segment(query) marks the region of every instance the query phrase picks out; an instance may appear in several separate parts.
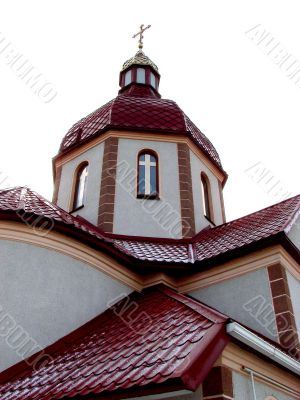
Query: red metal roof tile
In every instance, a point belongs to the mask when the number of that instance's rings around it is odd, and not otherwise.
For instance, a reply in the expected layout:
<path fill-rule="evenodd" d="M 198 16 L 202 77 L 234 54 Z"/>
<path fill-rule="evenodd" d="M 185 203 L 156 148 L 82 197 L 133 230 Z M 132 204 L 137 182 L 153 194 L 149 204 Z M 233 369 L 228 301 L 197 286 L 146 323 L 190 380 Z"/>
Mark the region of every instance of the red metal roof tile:
<path fill-rule="evenodd" d="M 26 368 L 16 373 L 13 366 L 9 371 L 10 377 L 8 382 L 0 385 L 0 396 L 2 400 L 42 400 L 68 398 L 78 395 L 82 396 L 93 393 L 107 393 L 120 389 L 126 389 L 161 383 L 179 378 L 183 387 L 193 390 L 199 385 L 228 341 L 225 331 L 226 317 L 208 307 L 164 287 L 157 287 L 143 291 L 141 294 L 134 293 L 128 298 L 123 299 L 109 310 L 72 334 L 46 349 L 45 353 L 51 356 L 49 363 L 34 370 L 23 364 Z M 209 360 L 205 352 L 209 348 Z M 136 312 L 132 313 L 132 307 L 136 307 Z M 197 360 L 197 369 L 193 368 Z"/>
<path fill-rule="evenodd" d="M 187 263 L 192 260 L 189 256 L 189 244 L 185 243 L 179 244 L 170 243 L 165 243 L 151 242 L 151 240 L 140 241 L 132 239 L 133 240 L 115 240 L 114 245 L 116 248 L 130 256 L 143 260 L 151 261 L 170 262 L 179 262 Z"/>
<path fill-rule="evenodd" d="M 75 227 L 89 234 L 98 238 L 109 242 L 110 241 L 102 232 L 92 225 L 87 223 L 82 223 L 80 219 L 73 216 L 64 210 L 50 202 L 42 196 L 26 187 L 16 187 L 9 189 L 4 189 L 0 190 L 0 211 L 14 211 L 19 218 L 28 225 L 32 226 L 37 230 L 40 225 L 42 229 L 51 230 L 53 222 L 58 222 Z M 37 216 L 42 218 L 36 218 L 32 216 Z"/>
<path fill-rule="evenodd" d="M 111 250 L 140 261 L 160 263 L 178 263 L 191 264 L 209 259 L 226 253 L 232 250 L 240 249 L 247 245 L 258 242 L 284 231 L 300 210 L 300 195 L 294 197 L 272 206 L 219 226 L 203 230 L 190 240 L 173 240 L 130 237 L 124 238 L 112 235 L 107 235 L 87 221 L 80 217 L 73 216 L 26 187 L 19 187 L 11 189 L 0 190 L 0 211 L 14 211 L 27 225 L 36 220 L 29 215 L 35 215 L 43 217 L 50 221 L 58 222 L 70 227 L 74 227 L 80 231 L 88 237 L 94 237 L 108 245 Z M 46 221 L 40 220 L 41 225 Z"/>
<path fill-rule="evenodd" d="M 214 228 L 205 230 L 199 233 L 194 239 L 195 260 L 200 261 L 222 254 L 230 250 L 234 250 L 277 234 L 284 231 L 286 227 L 300 207 L 300 195 L 243 217 Z"/>
<path fill-rule="evenodd" d="M 140 260 L 149 261 L 179 263 L 192 263 L 206 260 L 225 253 L 231 250 L 239 249 L 249 244 L 254 243 L 277 234 L 284 231 L 286 227 L 292 220 L 295 215 L 300 209 L 300 195 L 299 195 L 259 211 L 216 227 L 205 229 L 199 233 L 188 243 L 180 243 L 180 241 L 165 243 L 160 243 L 153 239 L 145 240 L 132 239 L 122 240 L 115 240 L 114 244 L 120 250 L 133 257 Z"/>
<path fill-rule="evenodd" d="M 158 132 L 169 133 L 188 134 L 194 141 L 208 156 L 218 167 L 222 169 L 220 158 L 215 148 L 205 135 L 195 126 L 174 101 L 159 98 L 151 92 L 147 86 L 141 86 L 133 85 L 128 91 L 124 92 L 92 113 L 75 124 L 64 137 L 60 147 L 59 154 L 65 152 L 74 146 L 84 141 L 94 137 L 107 129 L 146 130 Z"/>

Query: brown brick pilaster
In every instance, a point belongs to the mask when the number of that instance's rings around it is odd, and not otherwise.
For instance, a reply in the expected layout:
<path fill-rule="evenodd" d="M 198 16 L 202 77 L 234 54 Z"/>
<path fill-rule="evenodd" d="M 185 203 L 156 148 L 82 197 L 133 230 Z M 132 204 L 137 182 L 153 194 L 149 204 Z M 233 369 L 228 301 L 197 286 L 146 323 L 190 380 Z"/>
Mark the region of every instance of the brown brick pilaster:
<path fill-rule="evenodd" d="M 293 310 L 287 278 L 286 272 L 284 267 L 278 264 L 268 267 L 268 272 L 274 309 L 276 318 L 276 324 L 280 343 L 289 354 L 300 359 L 300 351 L 299 340 Z"/>
<path fill-rule="evenodd" d="M 233 392 L 232 371 L 228 368 L 223 366 L 219 366 L 213 368 L 209 373 L 203 383 L 203 399 L 221 400 L 225 400 L 233 399 Z"/>
<path fill-rule="evenodd" d="M 190 162 L 190 158 L 189 147 L 185 144 L 179 143 L 177 144 L 178 150 L 178 156 L 179 178 L 180 199 L 181 203 L 182 232 L 182 237 L 191 237 L 195 235 L 195 226 L 194 209 L 192 187 L 191 167 Z"/>
<path fill-rule="evenodd" d="M 105 231 L 111 233 L 113 232 L 114 205 L 115 201 L 116 172 L 117 166 L 118 144 L 118 138 L 109 138 L 105 141 L 104 148 L 103 161 L 101 181 L 100 198 L 99 202 L 98 221 L 98 226 Z"/>

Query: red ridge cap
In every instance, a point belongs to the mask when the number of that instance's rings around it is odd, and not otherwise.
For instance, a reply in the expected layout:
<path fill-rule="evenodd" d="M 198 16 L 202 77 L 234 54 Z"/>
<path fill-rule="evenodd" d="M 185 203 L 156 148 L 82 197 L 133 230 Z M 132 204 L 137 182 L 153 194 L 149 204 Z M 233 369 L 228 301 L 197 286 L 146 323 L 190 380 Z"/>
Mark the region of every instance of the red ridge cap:
<path fill-rule="evenodd" d="M 229 317 L 214 309 L 198 301 L 179 293 L 168 287 L 164 285 L 157 285 L 156 288 L 168 296 L 178 301 L 187 306 L 199 314 L 204 316 L 211 321 L 217 324 L 223 323 L 228 321 Z"/>

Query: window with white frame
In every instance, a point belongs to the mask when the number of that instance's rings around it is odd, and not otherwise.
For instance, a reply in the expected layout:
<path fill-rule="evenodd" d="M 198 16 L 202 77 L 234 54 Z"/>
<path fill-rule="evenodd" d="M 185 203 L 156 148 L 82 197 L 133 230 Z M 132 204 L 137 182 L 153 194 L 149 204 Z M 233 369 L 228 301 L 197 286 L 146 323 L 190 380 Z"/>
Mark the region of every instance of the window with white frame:
<path fill-rule="evenodd" d="M 78 167 L 76 174 L 75 181 L 74 194 L 72 208 L 73 211 L 80 208 L 84 206 L 86 187 L 88 172 L 88 164 L 89 163 L 85 162 Z"/>
<path fill-rule="evenodd" d="M 154 152 L 145 150 L 139 153 L 138 160 L 138 172 L 137 193 L 138 197 L 149 198 L 158 198 L 158 160 L 157 156 Z"/>
<path fill-rule="evenodd" d="M 210 183 L 208 178 L 206 174 L 202 172 L 201 175 L 201 181 L 202 197 L 202 201 L 204 216 L 210 220 L 211 222 L 213 217 L 211 199 L 211 192 Z"/>

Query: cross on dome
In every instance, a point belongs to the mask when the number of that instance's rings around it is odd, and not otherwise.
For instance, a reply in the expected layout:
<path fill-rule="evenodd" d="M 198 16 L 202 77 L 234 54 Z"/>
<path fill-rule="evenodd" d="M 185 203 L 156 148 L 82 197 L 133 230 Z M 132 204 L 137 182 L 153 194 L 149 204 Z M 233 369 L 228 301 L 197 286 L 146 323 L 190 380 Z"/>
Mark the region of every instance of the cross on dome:
<path fill-rule="evenodd" d="M 135 34 L 134 34 L 132 38 L 137 38 L 135 37 L 140 36 L 139 39 L 139 46 L 138 44 L 139 49 L 142 49 L 143 47 L 143 37 L 144 39 L 143 33 L 152 26 L 150 25 L 149 25 L 144 28 L 144 27 L 143 23 L 140 27 L 140 31 Z"/>

